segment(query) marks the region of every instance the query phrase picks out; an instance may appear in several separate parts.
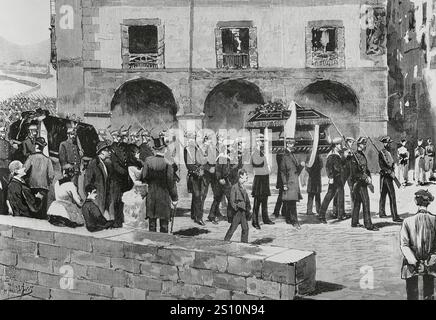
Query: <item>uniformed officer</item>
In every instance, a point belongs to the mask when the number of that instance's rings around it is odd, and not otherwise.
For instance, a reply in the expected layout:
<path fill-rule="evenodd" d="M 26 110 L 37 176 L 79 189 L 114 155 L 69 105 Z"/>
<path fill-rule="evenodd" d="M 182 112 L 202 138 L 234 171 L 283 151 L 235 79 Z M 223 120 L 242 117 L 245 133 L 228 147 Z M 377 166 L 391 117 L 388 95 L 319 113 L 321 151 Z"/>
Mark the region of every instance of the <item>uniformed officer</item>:
<path fill-rule="evenodd" d="M 329 180 L 329 185 L 327 193 L 324 198 L 319 212 L 318 219 L 323 223 L 327 223 L 326 218 L 326 212 L 330 203 L 334 198 L 337 194 L 338 200 L 337 206 L 338 212 L 338 219 L 340 220 L 344 219 L 344 199 L 343 176 L 343 162 L 341 154 L 343 138 L 335 138 L 332 142 L 332 149 L 327 158 L 326 165 L 326 169 Z"/>
<path fill-rule="evenodd" d="M 140 160 L 144 162 L 149 157 L 154 155 L 153 148 L 152 150 L 153 140 L 151 134 L 148 130 L 145 130 L 141 132 L 142 141 L 139 147 L 140 151 Z"/>
<path fill-rule="evenodd" d="M 357 141 L 357 150 L 352 160 L 351 171 L 351 181 L 353 184 L 353 192 L 354 202 L 351 225 L 353 228 L 360 227 L 359 220 L 360 207 L 363 206 L 363 213 L 364 225 L 367 230 L 374 231 L 378 231 L 378 228 L 372 224 L 370 213 L 370 204 L 368 190 L 368 186 L 372 184 L 371 175 L 368 166 L 367 159 L 364 152 L 365 152 L 367 145 L 367 137 L 360 137 Z"/>
<path fill-rule="evenodd" d="M 12 154 L 12 148 L 10 144 L 6 139 L 6 129 L 3 125 L 0 129 L 0 215 L 8 215 L 7 198 L 7 189 L 9 181 L 10 172 L 9 170 L 9 166 Z"/>
<path fill-rule="evenodd" d="M 380 139 L 384 146 L 384 148 L 380 150 L 379 155 L 380 179 L 380 187 L 381 193 L 379 205 L 379 214 L 380 218 L 387 218 L 385 211 L 386 196 L 388 195 L 389 199 L 392 218 L 394 222 L 402 222 L 402 219 L 398 216 L 395 191 L 393 182 L 395 175 L 394 167 L 395 163 L 393 157 L 391 153 L 391 143 L 393 142 L 389 136 L 387 136 Z"/>
<path fill-rule="evenodd" d="M 77 138 L 77 133 L 75 127 L 69 127 L 67 130 L 67 136 L 68 136 L 67 140 L 61 143 L 59 149 L 59 162 L 63 171 L 67 164 L 72 165 L 75 171 L 75 175 L 73 179 L 73 183 L 77 186 L 78 184 L 78 180 L 80 173 L 81 159 L 83 156 L 83 151 L 79 149 Z"/>
<path fill-rule="evenodd" d="M 167 145 L 163 136 L 154 140 L 154 145 L 155 155 L 148 157 L 143 168 L 142 175 L 142 180 L 148 184 L 148 192 L 146 200 L 146 214 L 149 221 L 149 231 L 153 232 L 157 232 L 157 219 L 159 219 L 161 233 L 168 233 L 168 225 L 171 218 L 174 219 L 174 215 L 171 215 L 171 211 L 175 209 L 177 205 L 178 199 L 177 189 L 172 166 L 165 158 L 166 149 Z"/>
<path fill-rule="evenodd" d="M 120 142 L 112 144 L 112 151 L 110 161 L 111 174 L 110 185 L 110 198 L 109 215 L 114 221 L 114 228 L 121 228 L 124 222 L 124 204 L 122 200 L 123 194 L 132 188 L 133 184 L 129 176 L 128 171 L 129 149 L 128 140 L 129 134 L 129 130 L 119 130 L 119 134 Z"/>

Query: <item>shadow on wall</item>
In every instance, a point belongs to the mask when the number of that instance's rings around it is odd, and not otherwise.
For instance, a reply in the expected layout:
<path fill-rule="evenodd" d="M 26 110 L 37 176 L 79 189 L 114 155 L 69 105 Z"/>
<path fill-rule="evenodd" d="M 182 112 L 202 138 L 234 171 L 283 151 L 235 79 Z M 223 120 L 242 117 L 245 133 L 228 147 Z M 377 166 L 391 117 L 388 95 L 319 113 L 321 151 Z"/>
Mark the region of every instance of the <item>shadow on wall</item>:
<path fill-rule="evenodd" d="M 112 126 L 115 130 L 123 125 L 127 128 L 132 124 L 132 130 L 138 130 L 142 127 L 151 129 L 153 135 L 157 135 L 160 131 L 177 126 L 177 121 L 176 117 L 177 111 L 177 106 L 173 95 L 170 89 L 161 82 L 145 79 L 137 79 L 125 83 L 117 90 L 111 103 L 112 117 Z"/>
<path fill-rule="evenodd" d="M 206 100 L 204 110 L 205 116 L 204 123 L 204 127 L 214 130 L 223 129 L 235 129 L 239 130 L 243 128 L 249 117 L 249 112 L 253 110 L 259 105 L 265 103 L 259 88 L 253 83 L 243 80 L 231 80 L 222 83 L 217 86 L 211 91 Z"/>
<path fill-rule="evenodd" d="M 303 107 L 316 109 L 332 119 L 344 135 L 356 137 L 360 134 L 359 125 L 359 101 L 354 91 L 350 88 L 340 83 L 328 80 L 322 80 L 311 84 L 299 92 L 296 97 L 297 102 L 301 104 Z M 337 136 L 338 134 L 334 128 L 331 128 L 329 133 L 333 136 Z"/>

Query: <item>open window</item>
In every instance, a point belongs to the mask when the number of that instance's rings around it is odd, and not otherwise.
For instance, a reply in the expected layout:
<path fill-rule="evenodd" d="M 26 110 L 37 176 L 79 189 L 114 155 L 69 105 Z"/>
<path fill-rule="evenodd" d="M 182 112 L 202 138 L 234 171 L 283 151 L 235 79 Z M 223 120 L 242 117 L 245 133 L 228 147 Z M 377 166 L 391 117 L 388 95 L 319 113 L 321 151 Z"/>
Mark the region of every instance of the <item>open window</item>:
<path fill-rule="evenodd" d="M 139 19 L 137 20 L 125 20 L 122 26 L 122 48 L 123 68 L 132 69 L 143 69 L 164 68 L 164 29 L 159 20 L 157 19 Z"/>
<path fill-rule="evenodd" d="M 239 69 L 258 68 L 257 56 L 257 29 L 252 26 L 252 22 L 246 21 L 241 21 L 239 22 L 220 22 L 215 30 L 216 38 L 217 68 Z"/>

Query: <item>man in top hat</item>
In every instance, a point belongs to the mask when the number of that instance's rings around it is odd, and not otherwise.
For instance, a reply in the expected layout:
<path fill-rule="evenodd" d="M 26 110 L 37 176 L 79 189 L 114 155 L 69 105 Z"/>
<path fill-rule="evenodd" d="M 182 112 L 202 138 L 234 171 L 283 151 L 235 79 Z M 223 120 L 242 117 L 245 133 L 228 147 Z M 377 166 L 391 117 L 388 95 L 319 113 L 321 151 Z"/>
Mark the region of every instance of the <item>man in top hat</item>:
<path fill-rule="evenodd" d="M 78 143 L 77 136 L 77 130 L 73 127 L 68 127 L 67 130 L 67 140 L 61 143 L 59 149 L 59 160 L 62 170 L 64 170 L 64 167 L 69 164 L 73 167 L 75 171 L 75 175 L 73 179 L 73 183 L 78 187 L 78 181 L 81 169 L 80 170 L 81 163 L 81 159 L 83 155 L 83 151 L 80 150 Z"/>
<path fill-rule="evenodd" d="M 418 212 L 413 216 L 409 217 L 404 220 L 400 233 L 400 247 L 404 257 L 402 267 L 401 278 L 406 280 L 407 300 L 419 300 L 419 295 L 418 286 L 419 276 L 423 276 L 423 294 L 424 300 L 432 300 L 434 293 L 434 283 L 436 256 L 436 217 L 426 209 L 434 199 L 433 195 L 427 190 L 419 190 L 415 195 L 415 202 L 418 207 Z"/>
<path fill-rule="evenodd" d="M 329 179 L 329 185 L 327 193 L 324 198 L 319 212 L 318 219 L 323 223 L 327 223 L 326 218 L 326 212 L 331 201 L 337 196 L 338 198 L 337 203 L 338 215 L 338 219 L 340 220 L 344 219 L 344 197 L 343 174 L 344 167 L 342 157 L 341 155 L 343 138 L 333 138 L 332 145 L 330 153 L 328 155 L 326 162 L 326 167 L 327 175 Z"/>
<path fill-rule="evenodd" d="M 409 168 L 410 154 L 406 146 L 407 144 L 407 140 L 402 138 L 401 142 L 401 146 L 400 146 L 397 151 L 398 157 L 399 164 L 398 162 L 399 170 L 399 181 L 403 180 L 402 184 L 403 186 L 407 186 L 408 182 L 408 174 Z"/>
<path fill-rule="evenodd" d="M 402 219 L 398 215 L 397 210 L 396 197 L 394 185 L 393 181 L 395 177 L 395 168 L 394 170 L 395 163 L 393 157 L 391 153 L 391 143 L 393 142 L 389 136 L 387 136 L 380 139 L 384 146 L 379 153 L 380 181 L 380 186 L 381 194 L 379 204 L 379 215 L 381 219 L 387 217 L 385 211 L 386 196 L 390 197 L 389 198 L 390 206 L 393 222 L 402 222 Z"/>
<path fill-rule="evenodd" d="M 7 188 L 9 181 L 9 177 L 10 173 L 9 170 L 9 166 L 12 154 L 12 148 L 10 144 L 6 139 L 6 128 L 2 126 L 0 129 L 0 215 L 8 215 L 8 209 L 6 201 L 7 199 Z"/>
<path fill-rule="evenodd" d="M 129 152 L 128 135 L 129 130 L 122 130 L 120 133 L 120 142 L 112 144 L 112 149 L 110 161 L 111 165 L 110 194 L 110 201 L 109 212 L 110 220 L 114 218 L 114 228 L 121 228 L 124 222 L 124 204 L 122 201 L 122 195 L 133 187 L 133 183 L 129 176 L 128 171 Z"/>
<path fill-rule="evenodd" d="M 368 162 L 364 152 L 365 152 L 367 145 L 367 137 L 360 137 L 357 141 L 357 151 L 355 152 L 355 156 L 352 160 L 351 173 L 351 181 L 353 184 L 353 194 L 354 204 L 352 212 L 352 218 L 351 225 L 353 228 L 360 227 L 359 220 L 360 207 L 363 206 L 363 216 L 365 228 L 370 231 L 379 231 L 372 223 L 370 213 L 370 203 L 368 191 L 368 186 L 373 184 L 372 183 L 371 175 L 368 166 Z"/>
<path fill-rule="evenodd" d="M 282 197 L 284 209 L 283 210 L 287 225 L 288 224 L 292 224 L 297 230 L 301 229 L 298 219 L 296 204 L 302 199 L 299 183 L 299 176 L 304 167 L 305 163 L 304 162 L 300 164 L 295 157 L 294 152 L 295 140 L 292 138 L 286 138 L 286 149 L 280 164 L 278 172 L 281 176 L 282 184 Z"/>
<path fill-rule="evenodd" d="M 435 147 L 432 143 L 432 139 L 430 138 L 428 139 L 427 140 L 427 144 L 425 148 L 425 171 L 430 173 L 429 174 L 429 181 L 435 181 L 434 170 L 433 172 L 434 165 L 435 151 Z"/>
<path fill-rule="evenodd" d="M 96 153 L 96 157 L 91 160 L 85 172 L 84 181 L 84 186 L 91 185 L 95 185 L 97 192 L 97 198 L 95 202 L 99 208 L 102 214 L 109 218 L 110 192 L 110 167 L 108 161 L 110 160 L 111 152 L 111 143 L 108 141 L 102 141 L 97 144 Z"/>
<path fill-rule="evenodd" d="M 345 142 L 345 147 L 346 147 L 343 153 L 343 162 L 344 166 L 343 175 L 343 183 L 345 188 L 345 183 L 347 183 L 350 191 L 350 195 L 351 209 L 352 211 L 353 205 L 353 193 L 352 189 L 353 185 L 351 182 L 351 172 L 352 160 L 354 156 L 353 146 L 356 141 L 353 137 L 346 137 Z"/>
<path fill-rule="evenodd" d="M 171 212 L 177 207 L 178 198 L 177 189 L 172 166 L 164 157 L 166 152 L 166 145 L 164 137 L 160 137 L 154 140 L 154 145 L 155 155 L 147 158 L 142 171 L 142 181 L 148 184 L 148 193 L 146 199 L 146 214 L 149 221 L 149 229 L 152 233 L 157 231 L 157 219 L 159 219 L 160 229 L 160 233 L 168 233 L 168 225 L 170 220 L 176 216 Z"/>
<path fill-rule="evenodd" d="M 268 161 L 265 155 L 265 138 L 263 134 L 259 134 L 256 139 L 256 147 L 251 157 L 251 162 L 254 172 L 254 177 L 252 189 L 252 195 L 254 199 L 253 210 L 253 219 L 252 226 L 260 231 L 259 216 L 260 206 L 262 206 L 262 219 L 265 225 L 272 225 L 275 223 L 270 220 L 268 213 L 268 197 L 271 196 L 269 181 L 269 178 L 271 171 Z"/>
<path fill-rule="evenodd" d="M 148 130 L 143 130 L 141 135 L 142 139 L 142 141 L 139 147 L 140 153 L 140 159 L 143 163 L 149 157 L 154 155 L 154 153 L 152 148 L 153 140 L 151 134 Z"/>
<path fill-rule="evenodd" d="M 22 159 L 24 161 L 33 153 L 35 152 L 35 145 L 38 132 L 37 129 L 37 124 L 33 121 L 28 128 L 28 134 L 27 138 L 23 141 L 21 145 Z"/>
<path fill-rule="evenodd" d="M 41 209 L 38 216 L 42 219 L 47 219 L 47 209 L 48 193 L 51 185 L 55 176 L 53 166 L 50 158 L 43 154 L 43 150 L 48 145 L 43 137 L 36 138 L 35 153 L 31 154 L 28 158 L 24 165 L 25 168 L 28 173 L 29 185 L 33 193 L 35 194 L 39 192 L 43 196 Z"/>
<path fill-rule="evenodd" d="M 209 187 L 212 186 L 212 192 L 215 187 L 220 188 L 215 182 L 217 181 L 215 176 L 216 174 L 216 160 L 218 156 L 216 146 L 213 145 L 212 140 L 208 134 L 204 135 L 200 145 L 199 145 L 201 152 L 202 158 L 201 162 L 203 163 L 204 171 L 204 175 L 205 189 L 203 195 L 203 203 L 202 205 L 204 209 L 204 205 L 209 189 Z"/>
<path fill-rule="evenodd" d="M 418 144 L 416 148 L 414 153 L 415 155 L 415 172 L 414 170 L 415 181 L 417 185 L 424 185 L 426 181 L 425 172 L 425 149 L 423 146 L 423 139 L 418 139 Z"/>

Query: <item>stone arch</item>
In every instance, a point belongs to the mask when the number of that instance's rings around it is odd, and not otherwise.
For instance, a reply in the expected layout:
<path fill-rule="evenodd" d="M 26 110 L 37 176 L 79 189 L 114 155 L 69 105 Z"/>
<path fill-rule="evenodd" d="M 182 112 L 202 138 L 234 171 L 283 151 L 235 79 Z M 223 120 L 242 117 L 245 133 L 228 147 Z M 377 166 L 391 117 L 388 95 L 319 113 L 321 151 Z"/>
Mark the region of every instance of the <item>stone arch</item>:
<path fill-rule="evenodd" d="M 161 82 L 144 78 L 137 78 L 127 81 L 117 88 L 112 99 L 111 104 L 112 118 L 111 122 L 112 128 L 118 128 L 123 125 L 126 128 L 132 125 L 132 130 L 139 130 L 141 126 L 152 131 L 155 136 L 162 130 L 175 127 L 177 123 L 177 104 L 171 89 Z"/>
<path fill-rule="evenodd" d="M 205 116 L 203 122 L 203 126 L 212 130 L 227 129 L 235 129 L 239 130 L 243 128 L 245 123 L 249 116 L 249 112 L 253 110 L 256 106 L 265 102 L 264 98 L 259 87 L 255 84 L 246 80 L 240 79 L 232 79 L 220 83 L 212 89 L 205 100 L 204 107 L 204 112 Z"/>
<path fill-rule="evenodd" d="M 308 85 L 296 94 L 296 102 L 302 106 L 315 109 L 330 117 L 342 132 L 343 134 L 357 137 L 360 132 L 360 120 L 359 99 L 355 91 L 349 86 L 340 82 L 329 80 L 319 80 Z M 332 131 L 333 136 L 338 134 Z"/>

